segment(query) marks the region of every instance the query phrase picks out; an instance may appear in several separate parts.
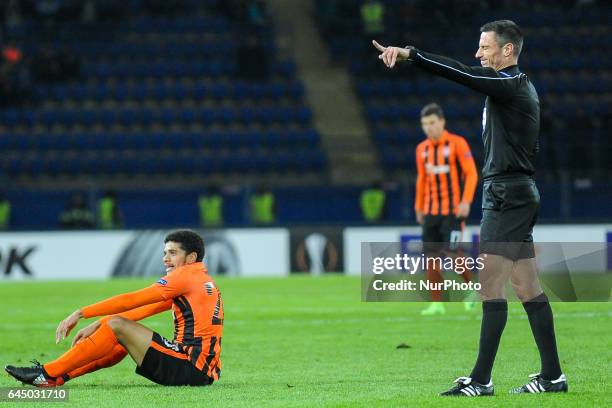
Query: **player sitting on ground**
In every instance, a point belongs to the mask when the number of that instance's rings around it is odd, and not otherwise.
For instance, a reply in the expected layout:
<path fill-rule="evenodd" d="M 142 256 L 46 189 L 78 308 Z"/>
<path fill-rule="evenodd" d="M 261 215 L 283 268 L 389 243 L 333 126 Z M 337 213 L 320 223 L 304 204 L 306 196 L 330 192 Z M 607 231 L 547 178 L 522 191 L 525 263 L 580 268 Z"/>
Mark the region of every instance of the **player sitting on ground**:
<path fill-rule="evenodd" d="M 204 244 L 202 238 L 193 231 L 179 230 L 166 235 L 163 261 L 168 274 L 149 287 L 138 291 L 112 297 L 95 304 L 78 309 L 60 323 L 56 332 L 56 343 L 64 339 L 76 325 L 79 319 L 100 316 L 104 317 L 79 331 L 73 340 L 71 349 L 54 361 L 42 365 L 35 361 L 34 367 L 17 367 L 9 365 L 4 368 L 9 374 L 21 382 L 39 387 L 53 387 L 63 385 L 66 381 L 96 370 L 113 366 L 129 354 L 138 366 L 135 372 L 161 385 L 209 385 L 220 378 L 221 370 L 221 341 L 224 313 L 220 292 L 202 262 L 204 255 Z M 169 309 L 173 310 L 175 332 L 173 341 L 169 341 L 136 321 Z"/>

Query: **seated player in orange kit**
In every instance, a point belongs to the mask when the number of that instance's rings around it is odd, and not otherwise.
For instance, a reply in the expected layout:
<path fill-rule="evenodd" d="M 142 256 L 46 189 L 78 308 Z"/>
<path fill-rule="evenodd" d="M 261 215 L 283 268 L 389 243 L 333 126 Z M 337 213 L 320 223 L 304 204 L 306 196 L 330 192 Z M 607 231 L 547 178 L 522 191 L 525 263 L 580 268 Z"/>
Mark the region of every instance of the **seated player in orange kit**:
<path fill-rule="evenodd" d="M 63 385 L 66 381 L 96 370 L 113 366 L 129 354 L 138 366 L 135 372 L 161 385 L 209 385 L 220 378 L 222 364 L 220 359 L 224 312 L 220 292 L 202 262 L 204 255 L 204 244 L 202 238 L 193 231 L 179 230 L 166 235 L 163 261 L 168 274 L 146 289 L 116 296 L 77 310 L 60 323 L 56 332 L 56 343 L 64 339 L 76 325 L 80 318 L 104 317 L 79 331 L 73 340 L 72 347 L 58 359 L 42 365 L 35 361 L 33 367 L 17 367 L 9 365 L 4 368 L 9 374 L 21 382 L 39 387 L 53 387 Z M 171 342 L 136 321 L 169 309 L 173 311 L 175 334 Z"/>

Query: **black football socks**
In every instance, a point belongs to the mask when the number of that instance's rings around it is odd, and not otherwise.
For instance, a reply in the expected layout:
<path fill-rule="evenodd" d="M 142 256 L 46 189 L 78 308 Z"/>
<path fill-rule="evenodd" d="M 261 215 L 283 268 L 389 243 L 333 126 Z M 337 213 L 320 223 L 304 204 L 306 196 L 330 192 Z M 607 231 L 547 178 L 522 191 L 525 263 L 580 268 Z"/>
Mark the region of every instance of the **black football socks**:
<path fill-rule="evenodd" d="M 501 337 L 507 321 L 508 311 L 508 307 L 506 299 L 495 299 L 482 302 L 483 314 L 481 328 L 478 358 L 470 376 L 472 380 L 482 384 L 487 384 L 490 382 L 493 365 L 500 341 Z"/>
<path fill-rule="evenodd" d="M 533 335 L 539 351 L 541 360 L 541 370 L 540 375 L 543 379 L 550 380 L 555 380 L 562 375 L 557 350 L 552 309 L 545 292 L 522 304 L 527 314 Z"/>

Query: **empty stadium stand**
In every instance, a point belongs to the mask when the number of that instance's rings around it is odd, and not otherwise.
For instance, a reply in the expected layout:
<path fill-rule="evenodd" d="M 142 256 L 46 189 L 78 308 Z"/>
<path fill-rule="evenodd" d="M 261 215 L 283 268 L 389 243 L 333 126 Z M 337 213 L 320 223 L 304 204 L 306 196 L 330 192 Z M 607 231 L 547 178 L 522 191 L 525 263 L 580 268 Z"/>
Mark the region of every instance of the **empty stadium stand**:
<path fill-rule="evenodd" d="M 36 180 L 40 177 L 102 181 L 123 180 L 138 175 L 206 177 L 221 173 L 225 176 L 260 177 L 275 173 L 285 177 L 311 175 L 321 178 L 326 172 L 326 158 L 319 144 L 319 135 L 312 129 L 310 108 L 305 103 L 303 86 L 296 77 L 294 63 L 289 60 L 278 60 L 273 49 L 268 49 L 262 60 L 269 59 L 270 72 L 267 77 L 255 80 L 244 79 L 237 68 L 242 36 L 255 36 L 268 43 L 273 42 L 273 30 L 269 27 L 253 31 L 210 7 L 194 6 L 194 13 L 171 16 L 129 15 L 111 23 L 62 23 L 50 38 L 40 38 L 40 23 L 28 21 L 13 29 L 11 36 L 21 47 L 24 55 L 35 55 L 42 48 L 60 49 L 64 52 L 78 57 L 82 65 L 80 78 L 73 81 L 35 85 L 35 102 L 25 106 L 8 107 L 0 111 L 0 171 L 11 180 Z"/>

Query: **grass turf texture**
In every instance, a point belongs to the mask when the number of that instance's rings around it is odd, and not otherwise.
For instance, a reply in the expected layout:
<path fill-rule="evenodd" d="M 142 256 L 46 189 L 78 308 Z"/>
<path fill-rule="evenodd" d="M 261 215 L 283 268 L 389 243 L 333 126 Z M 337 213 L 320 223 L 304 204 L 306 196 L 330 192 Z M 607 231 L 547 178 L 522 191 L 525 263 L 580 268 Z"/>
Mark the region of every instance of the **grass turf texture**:
<path fill-rule="evenodd" d="M 539 358 L 521 303 L 510 303 L 508 321 L 493 374 L 497 395 L 491 398 L 463 399 L 437 397 L 438 393 L 448 388 L 456 377 L 469 374 L 476 354 L 479 329 L 480 308 L 471 313 L 464 312 L 462 304 L 448 304 L 445 317 L 421 317 L 418 311 L 426 305 L 419 303 L 361 303 L 359 278 L 339 276 L 313 278 L 300 276 L 283 279 L 230 278 L 217 280 L 223 295 L 226 315 L 223 342 L 223 378 L 211 387 L 199 388 L 158 386 L 134 373 L 135 365 L 129 356 L 117 366 L 81 377 L 67 384 L 71 394 L 69 403 L 58 403 L 53 406 L 183 406 L 380 406 L 511 406 L 582 406 L 612 406 L 612 308 L 610 303 L 553 304 L 560 352 L 564 371 L 569 378 L 570 394 L 508 396 L 508 389 L 526 382 L 528 374 L 539 371 Z M 115 294 L 140 288 L 151 282 L 143 280 L 113 280 L 106 282 L 17 282 L 0 284 L 2 315 L 0 322 L 0 363 L 29 365 L 28 360 L 35 357 L 44 363 L 56 357 L 69 347 L 69 341 L 54 345 L 54 332 L 58 322 L 76 308 Z M 145 325 L 167 337 L 172 338 L 171 313 L 166 312 L 142 321 Z M 0 387 L 15 387 L 21 385 L 6 375 L 1 375 Z M 409 349 L 395 349 L 400 342 L 410 345 Z M 40 403 L 18 403 L 20 407 L 31 405 L 40 407 Z M 87 322 L 79 324 L 71 336 Z"/>

